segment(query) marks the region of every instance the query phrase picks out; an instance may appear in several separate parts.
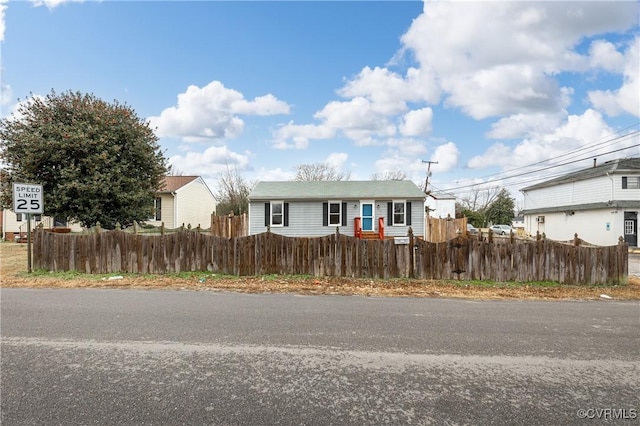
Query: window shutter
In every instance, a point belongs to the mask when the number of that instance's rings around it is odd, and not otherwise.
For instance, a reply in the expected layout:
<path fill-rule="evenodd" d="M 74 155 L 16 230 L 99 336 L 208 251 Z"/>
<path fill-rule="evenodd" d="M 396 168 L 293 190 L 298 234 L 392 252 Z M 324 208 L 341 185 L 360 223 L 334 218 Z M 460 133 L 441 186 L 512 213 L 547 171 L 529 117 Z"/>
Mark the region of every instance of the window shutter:
<path fill-rule="evenodd" d="M 325 202 L 323 204 L 323 226 L 328 226 L 328 204 L 329 203 Z"/>
<path fill-rule="evenodd" d="M 347 203 L 345 202 L 342 203 L 342 207 L 341 216 L 342 214 L 341 221 L 342 222 L 341 225 L 343 226 L 347 226 Z"/>
<path fill-rule="evenodd" d="M 270 222 L 270 203 L 265 203 L 265 214 L 264 227 L 269 226 Z"/>
<path fill-rule="evenodd" d="M 625 177 L 624 175 L 622 178 L 622 189 L 627 189 L 628 184 L 627 179 L 626 175 Z"/>
<path fill-rule="evenodd" d="M 161 220 L 162 218 L 161 210 L 162 206 L 161 199 L 159 196 L 157 199 L 156 197 L 156 206 L 155 219 L 157 220 Z"/>
<path fill-rule="evenodd" d="M 387 226 L 393 226 L 393 202 L 388 202 L 387 205 Z"/>
<path fill-rule="evenodd" d="M 287 227 L 289 226 L 289 203 L 284 202 L 284 226 Z"/>
<path fill-rule="evenodd" d="M 406 224 L 407 226 L 411 226 L 411 202 L 408 201 L 407 200 L 405 210 L 406 208 Z"/>

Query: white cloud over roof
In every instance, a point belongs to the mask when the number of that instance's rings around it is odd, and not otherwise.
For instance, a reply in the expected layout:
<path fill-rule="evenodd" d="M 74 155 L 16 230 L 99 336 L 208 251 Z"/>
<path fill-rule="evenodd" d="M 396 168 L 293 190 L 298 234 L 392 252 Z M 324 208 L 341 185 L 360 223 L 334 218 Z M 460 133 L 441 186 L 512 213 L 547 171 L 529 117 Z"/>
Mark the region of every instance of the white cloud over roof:
<path fill-rule="evenodd" d="M 164 109 L 159 116 L 149 117 L 151 126 L 157 128 L 156 134 L 160 137 L 181 138 L 186 142 L 191 142 L 221 139 L 232 139 L 237 137 L 244 131 L 244 122 L 239 115 L 252 115 L 261 116 L 283 114 L 289 114 L 289 105 L 270 94 L 249 100 L 245 99 L 243 94 L 235 90 L 226 88 L 220 81 L 213 81 L 201 88 L 195 85 L 189 86 L 185 92 L 178 95 L 177 105 Z"/>

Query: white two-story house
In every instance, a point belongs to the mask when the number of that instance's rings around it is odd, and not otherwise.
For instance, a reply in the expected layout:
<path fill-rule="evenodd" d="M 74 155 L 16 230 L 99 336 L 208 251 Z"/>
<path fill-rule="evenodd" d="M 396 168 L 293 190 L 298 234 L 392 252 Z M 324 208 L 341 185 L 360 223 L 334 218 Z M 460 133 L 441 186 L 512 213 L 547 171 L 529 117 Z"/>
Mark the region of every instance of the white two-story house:
<path fill-rule="evenodd" d="M 526 232 L 532 234 L 538 231 L 545 234 L 547 238 L 560 241 L 571 240 L 576 232 L 580 238 L 588 243 L 604 246 L 617 244 L 620 236 L 632 247 L 638 247 L 638 215 L 640 211 L 640 157 L 611 160 L 598 165 L 595 161 L 592 167 L 581 170 L 521 189 L 524 196 L 524 219 Z"/>

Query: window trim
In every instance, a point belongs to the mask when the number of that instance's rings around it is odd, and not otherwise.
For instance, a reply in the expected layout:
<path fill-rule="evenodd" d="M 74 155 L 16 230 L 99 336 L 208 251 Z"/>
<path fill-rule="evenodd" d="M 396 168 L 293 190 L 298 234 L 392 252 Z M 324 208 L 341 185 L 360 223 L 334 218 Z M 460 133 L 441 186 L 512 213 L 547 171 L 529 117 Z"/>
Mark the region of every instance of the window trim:
<path fill-rule="evenodd" d="M 393 218 L 392 216 L 393 221 L 392 226 L 406 226 L 407 222 L 407 200 L 392 200 Z M 396 222 L 396 214 L 395 208 L 397 204 L 402 204 L 403 206 L 403 213 L 402 211 L 403 220 L 400 224 L 400 222 Z"/>
<path fill-rule="evenodd" d="M 269 211 L 269 227 L 284 227 L 285 217 L 285 204 L 284 200 L 273 200 L 269 202 L 270 213 Z M 281 205 L 281 212 L 277 215 L 281 215 L 281 220 L 280 224 L 274 224 L 273 217 L 274 219 L 274 205 Z"/>
<path fill-rule="evenodd" d="M 622 176 L 622 189 L 640 189 L 640 176 Z M 628 185 L 631 183 L 633 185 Z"/>
<path fill-rule="evenodd" d="M 160 197 L 155 197 L 153 201 L 153 211 L 150 220 L 161 221 L 162 219 L 162 198 Z"/>
<path fill-rule="evenodd" d="M 332 227 L 337 226 L 342 226 L 342 210 L 343 204 L 342 200 L 327 200 L 327 225 Z M 332 204 L 338 204 L 338 213 L 331 213 L 331 208 Z M 337 215 L 338 223 L 331 224 L 331 217 Z"/>

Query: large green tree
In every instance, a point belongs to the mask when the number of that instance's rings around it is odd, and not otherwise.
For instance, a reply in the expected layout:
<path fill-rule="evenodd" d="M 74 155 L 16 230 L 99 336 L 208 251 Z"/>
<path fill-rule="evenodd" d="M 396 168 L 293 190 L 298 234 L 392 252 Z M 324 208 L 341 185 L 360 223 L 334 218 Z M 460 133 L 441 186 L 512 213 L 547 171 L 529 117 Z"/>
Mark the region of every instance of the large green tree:
<path fill-rule="evenodd" d="M 131 107 L 117 102 L 108 103 L 90 94 L 69 91 L 59 94 L 53 91 L 44 98 L 33 96 L 22 102 L 16 114 L 0 120 L 0 159 L 5 173 L 0 195 L 5 206 L 11 206 L 11 182 L 43 184 L 45 214 L 77 222 L 86 227 L 94 226 L 99 222 L 104 228 L 114 228 L 117 222 L 124 226 L 147 219 L 151 216 L 154 198 L 169 168 L 153 131 L 146 121 L 139 118 Z"/>
<path fill-rule="evenodd" d="M 514 215 L 515 202 L 514 199 L 504 187 L 498 194 L 497 196 L 487 208 L 485 214 L 486 219 L 493 224 L 504 224 L 511 225 Z"/>

